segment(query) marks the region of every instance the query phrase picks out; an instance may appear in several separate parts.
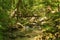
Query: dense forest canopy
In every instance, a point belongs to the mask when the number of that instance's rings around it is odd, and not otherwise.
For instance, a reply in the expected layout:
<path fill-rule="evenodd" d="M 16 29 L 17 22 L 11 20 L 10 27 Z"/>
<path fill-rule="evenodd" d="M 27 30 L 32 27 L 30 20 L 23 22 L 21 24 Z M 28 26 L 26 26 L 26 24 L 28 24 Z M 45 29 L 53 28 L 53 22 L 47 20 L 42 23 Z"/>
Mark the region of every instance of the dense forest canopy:
<path fill-rule="evenodd" d="M 0 40 L 60 40 L 60 0 L 0 0 Z"/>

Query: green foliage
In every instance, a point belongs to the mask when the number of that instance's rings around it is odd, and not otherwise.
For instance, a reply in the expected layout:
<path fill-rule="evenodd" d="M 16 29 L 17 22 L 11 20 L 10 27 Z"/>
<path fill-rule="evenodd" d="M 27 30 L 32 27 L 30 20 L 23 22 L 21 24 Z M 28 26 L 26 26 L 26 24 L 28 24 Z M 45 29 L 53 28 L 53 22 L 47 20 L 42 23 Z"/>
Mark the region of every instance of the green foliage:
<path fill-rule="evenodd" d="M 0 40 L 3 40 L 3 36 L 1 35 L 3 35 L 1 31 L 0 32 Z"/>
<path fill-rule="evenodd" d="M 59 40 L 60 38 L 59 34 L 60 36 L 60 0 L 43 0 L 45 1 L 41 0 L 0 0 L 0 32 L 1 30 L 0 35 L 0 40 L 4 40 L 2 39 L 5 38 L 5 40 L 10 40 L 8 39 L 14 40 L 12 39 L 16 40 L 14 39 L 19 40 L 21 39 L 18 39 L 22 37 L 22 40 L 25 40 L 26 37 L 26 40 L 30 38 L 33 40 L 37 39 L 38 40 L 40 40 L 40 38 L 43 40 L 44 40 L 43 38 L 45 38 L 45 39 L 46 40 L 51 40 L 49 39 L 54 40 Z M 11 17 L 11 13 L 12 15 L 14 17 Z M 4 34 L 5 36 L 2 35 Z M 5 33 L 3 33 L 4 31 Z M 33 38 L 35 39 L 33 39 L 32 38 Z"/>

